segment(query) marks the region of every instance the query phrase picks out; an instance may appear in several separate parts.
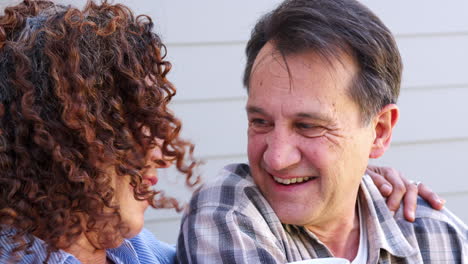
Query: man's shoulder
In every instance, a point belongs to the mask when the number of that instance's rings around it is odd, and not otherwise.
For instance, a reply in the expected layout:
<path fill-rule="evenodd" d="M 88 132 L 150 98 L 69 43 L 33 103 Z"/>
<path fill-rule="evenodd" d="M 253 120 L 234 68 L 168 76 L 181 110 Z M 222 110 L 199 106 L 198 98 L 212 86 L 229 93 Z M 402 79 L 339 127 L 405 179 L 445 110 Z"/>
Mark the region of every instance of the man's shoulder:
<path fill-rule="evenodd" d="M 372 227 L 376 229 L 373 236 L 375 240 L 379 242 L 384 249 L 395 256 L 399 256 L 414 257 L 416 252 L 420 253 L 416 257 L 426 263 L 460 263 L 459 259 L 467 258 L 468 250 L 467 246 L 468 242 L 467 238 L 468 232 L 466 225 L 457 217 L 447 209 L 443 209 L 439 211 L 432 208 L 427 202 L 420 198 L 418 199 L 414 223 L 410 222 L 405 219 L 403 213 L 403 203 L 393 216 L 386 205 L 385 199 L 380 193 L 375 185 L 368 176 L 364 176 L 363 194 L 367 201 L 373 221 L 376 225 Z"/>
<path fill-rule="evenodd" d="M 456 216 L 446 208 L 439 211 L 434 209 L 422 199 L 418 197 L 418 202 L 414 222 L 410 222 L 405 220 L 402 212 L 398 212 L 394 217 L 402 233 L 410 244 L 419 251 L 424 263 L 428 262 L 435 263 L 462 263 L 462 260 L 468 260 L 468 230 L 466 225 Z"/>
<path fill-rule="evenodd" d="M 405 219 L 403 211 L 404 207 L 403 202 L 393 218 L 401 228 L 407 228 L 416 229 L 420 232 L 439 232 L 441 231 L 431 230 L 432 227 L 437 226 L 445 226 L 448 228 L 453 228 L 453 233 L 459 234 L 466 240 L 468 235 L 467 226 L 456 216 L 446 208 L 439 210 L 433 209 L 425 200 L 418 196 L 414 222 L 410 222 Z M 369 177 L 365 175 L 364 179 L 365 185 L 371 197 L 374 206 L 378 212 L 378 215 L 388 215 L 385 211 L 389 211 L 386 205 L 385 198 L 380 193 L 375 185 Z M 385 216 L 384 218 L 383 220 L 388 220 Z"/>
<path fill-rule="evenodd" d="M 409 226 L 413 231 L 426 236 L 435 235 L 456 236 L 460 238 L 464 243 L 468 243 L 468 228 L 466 224 L 448 209 L 444 208 L 440 210 L 433 209 L 425 200 L 420 197 L 418 197 L 414 222 L 409 222 L 404 218 L 402 205 L 395 215 L 395 219 L 400 226 Z"/>
<path fill-rule="evenodd" d="M 189 205 L 189 210 L 197 210 L 203 207 L 220 207 L 242 209 L 238 207 L 248 206 L 252 201 L 262 196 L 259 190 L 255 184 L 250 174 L 250 167 L 246 164 L 229 164 L 219 171 L 219 172 L 215 178 L 201 186 L 193 195 Z"/>

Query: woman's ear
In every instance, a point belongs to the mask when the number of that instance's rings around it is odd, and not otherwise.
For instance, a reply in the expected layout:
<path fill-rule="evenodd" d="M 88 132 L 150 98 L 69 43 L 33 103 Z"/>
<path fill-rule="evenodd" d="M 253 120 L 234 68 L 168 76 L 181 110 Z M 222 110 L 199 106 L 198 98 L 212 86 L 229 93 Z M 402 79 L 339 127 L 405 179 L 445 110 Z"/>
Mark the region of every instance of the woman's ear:
<path fill-rule="evenodd" d="M 372 122 L 375 130 L 375 138 L 371 150 L 369 157 L 374 159 L 382 156 L 390 145 L 392 136 L 393 129 L 398 120 L 399 116 L 399 109 L 396 104 L 388 104 L 375 116 Z"/>

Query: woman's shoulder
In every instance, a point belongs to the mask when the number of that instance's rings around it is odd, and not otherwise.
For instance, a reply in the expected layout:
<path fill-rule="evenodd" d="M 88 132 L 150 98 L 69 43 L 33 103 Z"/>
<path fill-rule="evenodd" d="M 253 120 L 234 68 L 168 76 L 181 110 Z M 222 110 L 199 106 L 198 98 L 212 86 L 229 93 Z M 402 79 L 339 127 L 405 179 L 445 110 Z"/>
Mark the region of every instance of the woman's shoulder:
<path fill-rule="evenodd" d="M 1 227 L 0 236 L 0 263 L 7 263 L 30 264 L 43 263 L 47 258 L 47 252 L 48 248 L 46 243 L 40 239 L 31 235 L 18 236 L 15 240 L 15 236 L 19 233 L 15 228 L 9 227 L 5 225 Z M 59 263 L 80 263 L 73 255 L 61 250 L 51 252 L 47 263 L 61 264 Z M 20 250 L 15 252 L 20 240 L 26 242 L 29 246 L 27 250 Z"/>
<path fill-rule="evenodd" d="M 152 232 L 144 228 L 138 235 L 131 239 L 129 241 L 137 254 L 139 259 L 141 263 L 152 263 L 171 264 L 175 262 L 175 257 L 176 253 L 174 245 L 170 245 L 164 242 L 157 239 Z"/>

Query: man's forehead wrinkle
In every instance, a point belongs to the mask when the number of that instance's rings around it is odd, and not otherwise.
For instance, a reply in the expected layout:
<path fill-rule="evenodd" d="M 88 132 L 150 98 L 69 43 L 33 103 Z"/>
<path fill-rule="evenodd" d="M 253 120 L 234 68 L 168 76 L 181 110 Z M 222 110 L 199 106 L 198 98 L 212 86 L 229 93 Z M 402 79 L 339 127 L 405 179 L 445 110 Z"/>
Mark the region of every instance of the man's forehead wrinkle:
<path fill-rule="evenodd" d="M 296 82 L 298 80 L 308 79 L 308 76 L 316 74 L 314 70 L 315 67 L 327 68 L 327 74 L 331 76 L 331 77 L 335 77 L 334 70 L 335 65 L 330 61 L 324 61 L 314 53 L 314 56 L 310 57 L 308 53 L 302 52 L 303 53 L 291 54 L 283 58 L 284 68 L 288 75 L 289 83 L 288 87 L 291 94 L 292 93 Z M 289 67 L 288 60 L 293 60 L 291 59 L 295 59 L 297 63 L 300 67 L 298 69 L 297 65 L 293 68 Z M 318 76 L 318 78 L 326 78 L 323 76 Z M 335 82 L 336 85 L 338 82 Z"/>
<path fill-rule="evenodd" d="M 276 48 L 270 43 L 267 43 L 258 54 L 252 70 L 251 76 L 255 79 L 253 76 L 258 76 L 258 71 L 263 71 L 269 74 L 271 78 L 277 78 L 279 82 L 274 82 L 273 85 L 276 88 L 286 89 L 290 90 L 292 84 L 291 73 L 288 67 L 287 61 L 287 57 L 285 56 Z M 285 87 L 285 83 L 280 80 L 279 79 L 288 80 L 288 85 Z M 262 86 L 263 80 L 255 80 L 258 84 Z"/>
<path fill-rule="evenodd" d="M 288 72 L 288 66 L 287 57 L 283 56 L 283 54 L 278 51 L 274 52 L 271 55 L 273 59 L 281 68 L 287 72 Z"/>
<path fill-rule="evenodd" d="M 260 51 L 255 59 L 254 65 L 253 65 L 252 69 L 251 76 L 253 76 L 255 72 L 265 66 L 271 65 L 271 61 L 277 62 L 277 55 L 281 53 L 276 49 L 272 48 L 270 44 L 267 43 Z"/>
<path fill-rule="evenodd" d="M 266 64 L 266 60 L 272 56 L 268 56 L 268 54 L 261 54 L 261 51 L 257 56 L 257 57 L 253 66 L 252 69 L 251 75 L 254 76 L 258 69 L 259 69 Z"/>

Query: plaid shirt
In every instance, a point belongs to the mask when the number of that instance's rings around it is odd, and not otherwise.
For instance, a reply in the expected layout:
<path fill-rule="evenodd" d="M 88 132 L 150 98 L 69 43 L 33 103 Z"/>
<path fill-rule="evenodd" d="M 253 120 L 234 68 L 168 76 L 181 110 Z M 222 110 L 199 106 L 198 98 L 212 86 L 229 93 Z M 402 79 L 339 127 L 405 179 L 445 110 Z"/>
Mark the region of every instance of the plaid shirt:
<path fill-rule="evenodd" d="M 284 263 L 320 257 L 332 257 L 331 251 L 303 226 L 283 225 L 257 187 L 251 177 L 248 164 L 232 164 L 223 169 L 216 181 L 202 187 L 193 197 L 187 210 L 183 216 L 177 250 L 178 260 L 182 263 Z M 418 200 L 415 223 L 405 221 L 401 208 L 393 217 L 385 204 L 385 200 L 368 176 L 364 176 L 359 193 L 368 236 L 368 263 L 468 263 L 468 229 L 461 221 L 447 210 L 438 211 L 434 210 L 422 200 Z"/>

